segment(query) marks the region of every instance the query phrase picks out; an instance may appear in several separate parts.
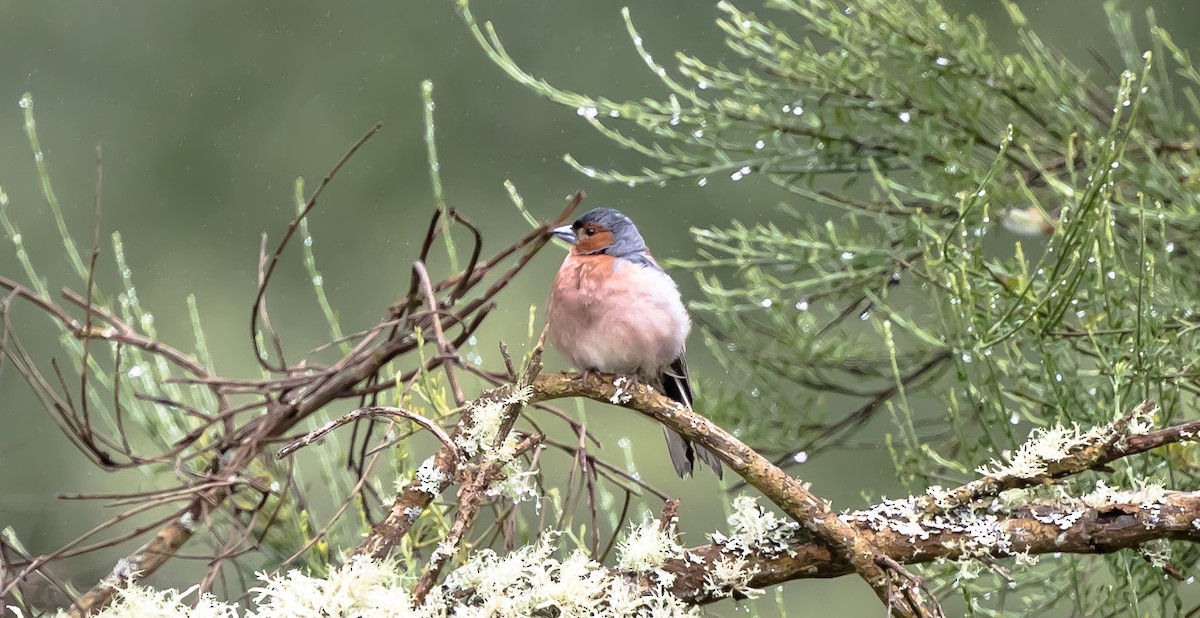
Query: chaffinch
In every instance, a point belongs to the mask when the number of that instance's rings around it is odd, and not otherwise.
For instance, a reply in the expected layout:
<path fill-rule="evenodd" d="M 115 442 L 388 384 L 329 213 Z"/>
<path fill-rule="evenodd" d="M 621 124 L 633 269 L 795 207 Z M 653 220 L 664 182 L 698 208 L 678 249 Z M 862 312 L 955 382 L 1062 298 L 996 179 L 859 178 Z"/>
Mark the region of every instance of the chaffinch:
<path fill-rule="evenodd" d="M 612 208 L 597 208 L 584 213 L 573 224 L 553 229 L 553 234 L 572 245 L 555 278 L 548 302 L 547 314 L 550 342 L 566 360 L 580 370 L 628 375 L 632 380 L 641 380 L 690 409 L 693 401 L 684 355 L 685 341 L 692 325 L 675 282 L 655 261 L 631 218 Z M 680 477 L 692 474 L 697 457 L 721 478 L 722 466 L 714 454 L 664 427 L 670 458 Z"/>

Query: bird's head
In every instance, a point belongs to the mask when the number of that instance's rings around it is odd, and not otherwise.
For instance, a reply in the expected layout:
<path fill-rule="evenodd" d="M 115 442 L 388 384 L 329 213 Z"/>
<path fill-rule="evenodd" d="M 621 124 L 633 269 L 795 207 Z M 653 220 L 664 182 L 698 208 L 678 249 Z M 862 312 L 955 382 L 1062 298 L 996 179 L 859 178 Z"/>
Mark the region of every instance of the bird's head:
<path fill-rule="evenodd" d="M 616 209 L 601 207 L 584 212 L 572 225 L 559 227 L 552 230 L 553 235 L 571 244 L 573 253 L 583 255 L 606 254 L 616 257 L 626 256 L 647 251 L 645 242 L 631 219 Z"/>

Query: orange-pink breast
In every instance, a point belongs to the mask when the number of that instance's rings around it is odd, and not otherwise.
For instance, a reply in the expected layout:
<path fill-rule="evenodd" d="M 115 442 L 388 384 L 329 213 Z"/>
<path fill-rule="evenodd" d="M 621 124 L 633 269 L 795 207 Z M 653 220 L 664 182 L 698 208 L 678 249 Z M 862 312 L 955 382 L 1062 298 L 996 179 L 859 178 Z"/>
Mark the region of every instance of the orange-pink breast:
<path fill-rule="evenodd" d="M 682 353 L 691 324 L 674 281 L 662 271 L 605 255 L 571 256 L 565 259 L 559 270 L 552 289 L 548 306 L 549 336 L 553 345 L 575 368 L 617 373 L 653 372 L 670 363 Z"/>

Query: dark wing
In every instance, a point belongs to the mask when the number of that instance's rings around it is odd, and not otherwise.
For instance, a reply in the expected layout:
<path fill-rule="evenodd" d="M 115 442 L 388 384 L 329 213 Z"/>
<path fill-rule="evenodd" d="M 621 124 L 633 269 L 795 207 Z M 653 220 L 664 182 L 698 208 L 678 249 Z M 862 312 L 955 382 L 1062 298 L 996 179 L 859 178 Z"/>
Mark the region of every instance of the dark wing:
<path fill-rule="evenodd" d="M 672 463 L 678 475 L 684 477 L 693 473 L 696 457 L 710 467 L 720 479 L 724 475 L 720 460 L 710 451 L 702 447 L 697 447 L 690 441 L 664 426 L 664 433 Z M 689 409 L 693 409 L 692 403 L 693 399 L 690 383 L 687 373 L 685 358 L 681 355 L 660 373 L 659 377 L 663 393 L 669 398 L 681 404 Z"/>

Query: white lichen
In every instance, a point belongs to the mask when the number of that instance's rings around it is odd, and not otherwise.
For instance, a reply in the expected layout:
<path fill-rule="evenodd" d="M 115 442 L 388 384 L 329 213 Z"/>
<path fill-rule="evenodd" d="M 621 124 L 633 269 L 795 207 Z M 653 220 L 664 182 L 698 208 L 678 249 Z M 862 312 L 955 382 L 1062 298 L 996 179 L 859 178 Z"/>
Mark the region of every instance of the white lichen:
<path fill-rule="evenodd" d="M 442 483 L 447 480 L 446 475 L 436 466 L 434 458 L 430 457 L 423 461 L 415 474 L 416 490 L 427 493 L 433 496 L 439 496 L 442 490 Z"/>
<path fill-rule="evenodd" d="M 294 571 L 278 575 L 260 574 L 263 585 L 252 590 L 256 607 L 247 610 L 204 596 L 194 608 L 181 600 L 193 592 L 155 591 L 135 585 L 120 592 L 116 603 L 99 614 L 97 618 L 140 618 L 151 615 L 172 618 L 290 618 L 298 616 L 353 616 L 367 618 L 442 618 L 450 616 L 518 618 L 539 614 L 607 618 L 630 616 L 678 617 L 699 616 L 699 610 L 682 602 L 662 583 L 651 581 L 648 588 L 627 577 L 624 572 L 603 567 L 578 550 L 562 561 L 556 555 L 555 534 L 546 534 L 536 543 L 502 556 L 490 550 L 475 551 L 463 566 L 448 574 L 444 583 L 433 587 L 422 604 L 414 608 L 410 591 L 415 577 L 402 571 L 396 563 L 355 558 L 323 579 Z M 745 583 L 753 572 L 733 562 L 722 565 L 713 583 L 724 582 L 726 596 L 735 589 L 744 594 L 751 592 Z"/>
<path fill-rule="evenodd" d="M 1039 555 L 1029 553 L 1028 549 L 1025 551 L 1014 554 L 1014 564 L 1023 567 L 1032 567 L 1037 565 L 1040 561 L 1041 556 Z"/>
<path fill-rule="evenodd" d="M 1142 556 L 1153 566 L 1160 569 L 1171 567 L 1171 562 L 1172 550 L 1169 541 L 1162 539 L 1155 539 L 1147 542 L 1141 545 L 1138 549 Z"/>
<path fill-rule="evenodd" d="M 486 489 L 485 494 L 490 497 L 503 497 L 514 503 L 518 503 L 535 500 L 537 496 L 533 483 L 536 472 L 525 469 L 521 462 L 517 460 L 513 460 L 504 467 L 504 476 Z M 539 504 L 535 502 L 535 507 Z"/>
<path fill-rule="evenodd" d="M 1158 410 L 1158 406 L 1140 405 L 1134 411 L 1126 426 L 1126 431 L 1127 435 L 1139 435 L 1148 433 L 1153 430 L 1157 425 L 1154 418 Z"/>
<path fill-rule="evenodd" d="M 609 399 L 610 403 L 617 405 L 626 403 L 633 398 L 626 387 L 631 385 L 629 380 L 624 376 L 619 376 L 613 380 L 614 389 L 614 393 Z"/>
<path fill-rule="evenodd" d="M 642 523 L 631 525 L 630 530 L 617 546 L 618 554 L 617 567 L 623 570 L 639 572 L 647 572 L 659 570 L 668 559 L 682 557 L 683 549 L 675 539 L 673 525 L 664 532 L 658 522 L 648 517 L 644 517 Z"/>
<path fill-rule="evenodd" d="M 1074 526 L 1076 522 L 1083 517 L 1085 511 L 1081 509 L 1075 509 L 1065 510 L 1061 508 L 1055 508 L 1045 512 L 1040 512 L 1036 509 L 1032 512 L 1032 516 L 1036 521 L 1057 527 L 1061 530 L 1066 530 Z"/>
<path fill-rule="evenodd" d="M 744 556 L 751 554 L 759 554 L 769 558 L 785 553 L 794 554 L 791 544 L 800 528 L 799 524 L 793 520 L 781 517 L 775 513 L 761 508 L 756 499 L 749 496 L 738 496 L 733 501 L 733 510 L 728 519 L 731 529 L 729 536 L 716 531 L 710 535 L 712 542 L 722 546 L 723 552 Z"/>
<path fill-rule="evenodd" d="M 988 465 L 977 468 L 980 474 L 1001 478 L 1035 478 L 1045 474 L 1050 464 L 1061 461 L 1081 449 L 1103 442 L 1108 433 L 1108 426 L 1083 430 L 1077 425 L 1066 427 L 1059 425 L 1047 429 L 1035 428 L 1006 465 L 993 459 Z"/>
<path fill-rule="evenodd" d="M 757 566 L 750 567 L 746 559 L 739 557 L 724 556 L 716 561 L 706 575 L 704 584 L 705 592 L 717 596 L 731 595 L 735 593 L 750 598 L 761 595 L 764 591 L 750 587 L 750 580 L 761 571 Z"/>
<path fill-rule="evenodd" d="M 619 572 L 607 569 L 578 552 L 561 561 L 554 557 L 553 535 L 547 535 L 537 544 L 525 547 L 501 557 L 488 550 L 476 552 L 468 563 L 448 577 L 445 586 L 447 598 L 459 599 L 471 608 L 455 607 L 450 614 L 474 616 L 528 616 L 554 607 L 561 616 L 595 616 L 603 618 L 615 618 L 619 616 L 698 616 L 697 610 L 687 606 L 660 584 L 652 584 L 649 590 L 639 588 Z"/>
<path fill-rule="evenodd" d="M 528 402 L 533 393 L 529 387 L 513 388 L 505 397 L 480 399 L 473 403 L 470 409 L 470 423 L 455 440 L 457 445 L 465 457 L 470 458 L 480 454 L 498 456 L 493 446 L 506 410 L 510 405 Z M 511 444 L 508 455 L 511 459 Z"/>
<path fill-rule="evenodd" d="M 443 559 L 447 559 L 453 556 L 457 551 L 457 545 L 453 543 L 447 538 L 443 538 L 437 545 L 434 550 L 430 555 L 430 561 L 434 561 Z"/>
<path fill-rule="evenodd" d="M 402 617 L 413 617 L 430 615 L 423 609 L 412 609 L 408 594 L 404 590 L 405 579 L 393 564 L 374 561 L 360 557 L 333 571 L 327 578 L 313 577 L 295 570 L 282 575 L 258 574 L 265 585 L 251 589 L 258 610 L 246 614 L 247 618 L 282 618 L 292 616 L 331 616 L 370 615 Z"/>
<path fill-rule="evenodd" d="M 1084 430 L 1074 423 L 1070 428 L 1060 425 L 1044 429 L 1035 428 L 1006 465 L 993 459 L 988 465 L 977 468 L 980 474 L 1002 478 L 1036 478 L 1045 474 L 1051 464 L 1061 461 L 1083 449 L 1108 443 L 1115 444 L 1130 436 L 1148 433 L 1155 427 L 1154 417 L 1158 410 L 1156 406 L 1142 404 L 1135 408 L 1127 419 L 1118 419 L 1101 426 Z"/>
<path fill-rule="evenodd" d="M 945 509 L 951 508 L 958 503 L 951 491 L 944 488 L 939 485 L 932 485 L 926 489 L 926 495 L 932 500 L 934 504 L 940 508 Z"/>
<path fill-rule="evenodd" d="M 934 530 L 925 526 L 923 522 L 925 517 L 917 508 L 917 500 L 910 498 L 893 500 L 885 499 L 868 509 L 844 514 L 840 516 L 844 521 L 864 523 L 874 531 L 891 530 L 908 538 L 910 542 L 928 539 Z"/>
<path fill-rule="evenodd" d="M 1166 501 L 1166 490 L 1162 485 L 1147 483 L 1135 489 L 1119 489 L 1108 486 L 1103 480 L 1098 480 L 1093 491 L 1081 497 L 1080 500 L 1086 505 L 1094 509 L 1102 509 L 1115 504 L 1137 504 L 1144 510 L 1159 510 Z"/>
<path fill-rule="evenodd" d="M 140 561 L 126 558 L 121 558 L 116 562 L 109 575 L 105 580 L 105 584 L 116 586 L 120 583 L 136 578 L 140 574 L 141 570 Z"/>
<path fill-rule="evenodd" d="M 885 500 L 865 510 L 842 514 L 840 518 L 849 523 L 862 523 L 876 531 L 889 530 L 907 538 L 910 543 L 916 543 L 944 533 L 952 533 L 954 537 L 942 542 L 952 544 L 963 559 L 989 555 L 1009 555 L 1013 553 L 1012 539 L 1002 519 L 985 506 L 969 505 L 942 512 L 926 513 L 919 506 L 923 502 L 916 498 L 909 497 L 904 499 Z"/>
<path fill-rule="evenodd" d="M 115 603 L 98 614 L 96 618 L 143 618 L 149 616 L 167 618 L 237 618 L 239 613 L 237 604 L 227 604 L 219 601 L 213 595 L 206 593 L 193 597 L 199 589 L 197 585 L 183 591 L 171 589 L 160 591 L 138 586 L 132 586 L 118 590 Z"/>

